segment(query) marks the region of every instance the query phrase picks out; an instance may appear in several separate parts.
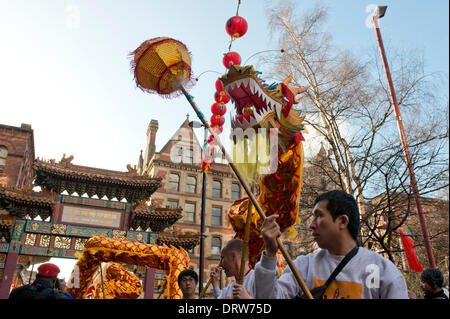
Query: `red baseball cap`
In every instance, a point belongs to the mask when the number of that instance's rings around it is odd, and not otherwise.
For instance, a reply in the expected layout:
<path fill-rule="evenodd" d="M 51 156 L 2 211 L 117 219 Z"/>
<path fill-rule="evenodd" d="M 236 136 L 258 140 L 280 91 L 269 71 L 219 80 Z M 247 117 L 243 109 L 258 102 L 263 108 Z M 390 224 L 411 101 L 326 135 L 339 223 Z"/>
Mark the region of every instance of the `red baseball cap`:
<path fill-rule="evenodd" d="M 38 267 L 38 275 L 45 277 L 55 277 L 59 274 L 60 270 L 58 266 L 52 263 L 44 263 Z"/>

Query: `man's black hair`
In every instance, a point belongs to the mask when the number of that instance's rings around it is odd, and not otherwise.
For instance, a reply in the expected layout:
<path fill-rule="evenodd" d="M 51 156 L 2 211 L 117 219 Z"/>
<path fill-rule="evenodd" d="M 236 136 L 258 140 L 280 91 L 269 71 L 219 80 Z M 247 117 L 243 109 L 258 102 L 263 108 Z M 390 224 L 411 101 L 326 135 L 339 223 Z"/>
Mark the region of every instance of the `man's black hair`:
<path fill-rule="evenodd" d="M 186 276 L 190 276 L 194 278 L 195 282 L 198 283 L 198 276 L 196 272 L 190 269 L 185 269 L 179 274 L 178 279 L 178 284 L 180 284 L 182 278 Z"/>
<path fill-rule="evenodd" d="M 353 196 L 343 191 L 339 190 L 334 190 L 322 194 L 318 196 L 315 200 L 314 205 L 323 200 L 328 200 L 327 207 L 326 207 L 331 214 L 334 222 L 338 216 L 343 215 L 347 215 L 349 219 L 348 229 L 352 237 L 357 241 L 360 225 L 360 215 L 358 206 Z"/>
<path fill-rule="evenodd" d="M 442 288 L 444 282 L 444 278 L 442 273 L 439 269 L 435 268 L 428 268 L 423 271 L 421 275 L 421 280 L 427 283 L 434 289 L 438 288 Z"/>

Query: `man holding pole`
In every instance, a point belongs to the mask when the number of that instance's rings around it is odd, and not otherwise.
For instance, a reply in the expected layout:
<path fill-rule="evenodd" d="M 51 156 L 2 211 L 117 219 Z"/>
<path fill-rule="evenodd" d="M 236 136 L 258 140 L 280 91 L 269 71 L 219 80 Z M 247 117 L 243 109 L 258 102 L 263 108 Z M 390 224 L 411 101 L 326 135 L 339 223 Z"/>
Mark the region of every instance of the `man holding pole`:
<path fill-rule="evenodd" d="M 300 273 L 315 299 L 408 299 L 408 289 L 404 278 L 402 274 L 391 261 L 374 252 L 357 246 L 357 238 L 360 226 L 360 217 L 358 208 L 354 197 L 340 190 L 335 190 L 320 195 L 316 198 L 313 212 L 314 218 L 310 226 L 314 238 L 321 250 L 315 253 L 301 256 L 294 260 L 294 264 Z M 265 244 L 265 250 L 255 268 L 255 298 L 276 298 L 280 299 L 303 298 L 299 285 L 295 280 L 291 269 L 287 266 L 279 279 L 276 265 L 277 239 L 281 234 L 280 229 L 275 220 L 279 215 L 271 215 L 266 218 L 261 227 L 261 231 Z"/>
<path fill-rule="evenodd" d="M 232 239 L 226 243 L 221 252 L 221 260 L 219 266 L 212 269 L 210 274 L 213 286 L 214 297 L 218 299 L 252 299 L 254 295 L 254 287 L 255 283 L 254 276 L 254 270 L 249 269 L 248 262 L 248 253 L 245 263 L 243 283 L 242 285 L 238 284 L 236 280 L 226 287 L 222 289 L 219 288 L 219 284 L 221 268 L 224 270 L 227 277 L 234 277 L 237 279 L 240 273 L 241 259 L 243 251 L 244 242 L 239 239 Z"/>

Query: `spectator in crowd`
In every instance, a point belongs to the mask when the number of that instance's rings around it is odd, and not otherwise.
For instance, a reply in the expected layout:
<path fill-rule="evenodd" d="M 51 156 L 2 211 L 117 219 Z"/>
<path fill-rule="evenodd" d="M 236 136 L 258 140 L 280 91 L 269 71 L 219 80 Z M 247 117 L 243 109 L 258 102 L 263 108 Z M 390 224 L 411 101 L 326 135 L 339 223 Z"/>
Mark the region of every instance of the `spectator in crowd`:
<path fill-rule="evenodd" d="M 196 295 L 195 293 L 198 282 L 198 276 L 196 272 L 190 269 L 186 269 L 181 272 L 178 277 L 178 284 L 183 294 L 183 299 L 197 299 Z"/>
<path fill-rule="evenodd" d="M 442 289 L 444 282 L 444 278 L 442 273 L 439 269 L 435 268 L 428 268 L 423 271 L 421 275 L 421 287 L 425 294 L 424 297 L 426 299 L 449 299 L 445 292 L 443 288 Z"/>
<path fill-rule="evenodd" d="M 13 289 L 9 295 L 9 299 L 14 300 L 42 299 L 68 299 L 66 295 L 58 289 L 54 289 L 57 281 L 57 275 L 59 274 L 60 270 L 58 266 L 52 263 L 44 263 L 38 267 L 38 273 L 35 280 L 32 284 L 29 284 Z"/>

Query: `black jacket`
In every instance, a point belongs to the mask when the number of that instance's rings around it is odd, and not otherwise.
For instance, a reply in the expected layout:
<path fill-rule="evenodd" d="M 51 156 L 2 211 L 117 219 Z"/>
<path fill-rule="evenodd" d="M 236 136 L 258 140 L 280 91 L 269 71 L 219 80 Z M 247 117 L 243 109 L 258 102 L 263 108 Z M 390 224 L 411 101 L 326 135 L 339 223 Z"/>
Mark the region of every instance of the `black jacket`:
<path fill-rule="evenodd" d="M 444 290 L 442 288 L 440 291 L 434 294 L 427 294 L 426 292 L 424 298 L 427 299 L 448 299 L 448 298 L 445 294 Z"/>
<path fill-rule="evenodd" d="M 39 299 L 69 299 L 60 291 L 54 289 L 54 285 L 49 281 L 39 278 L 38 278 L 30 285 L 26 285 L 13 289 L 9 295 L 9 299 L 16 300 Z"/>

